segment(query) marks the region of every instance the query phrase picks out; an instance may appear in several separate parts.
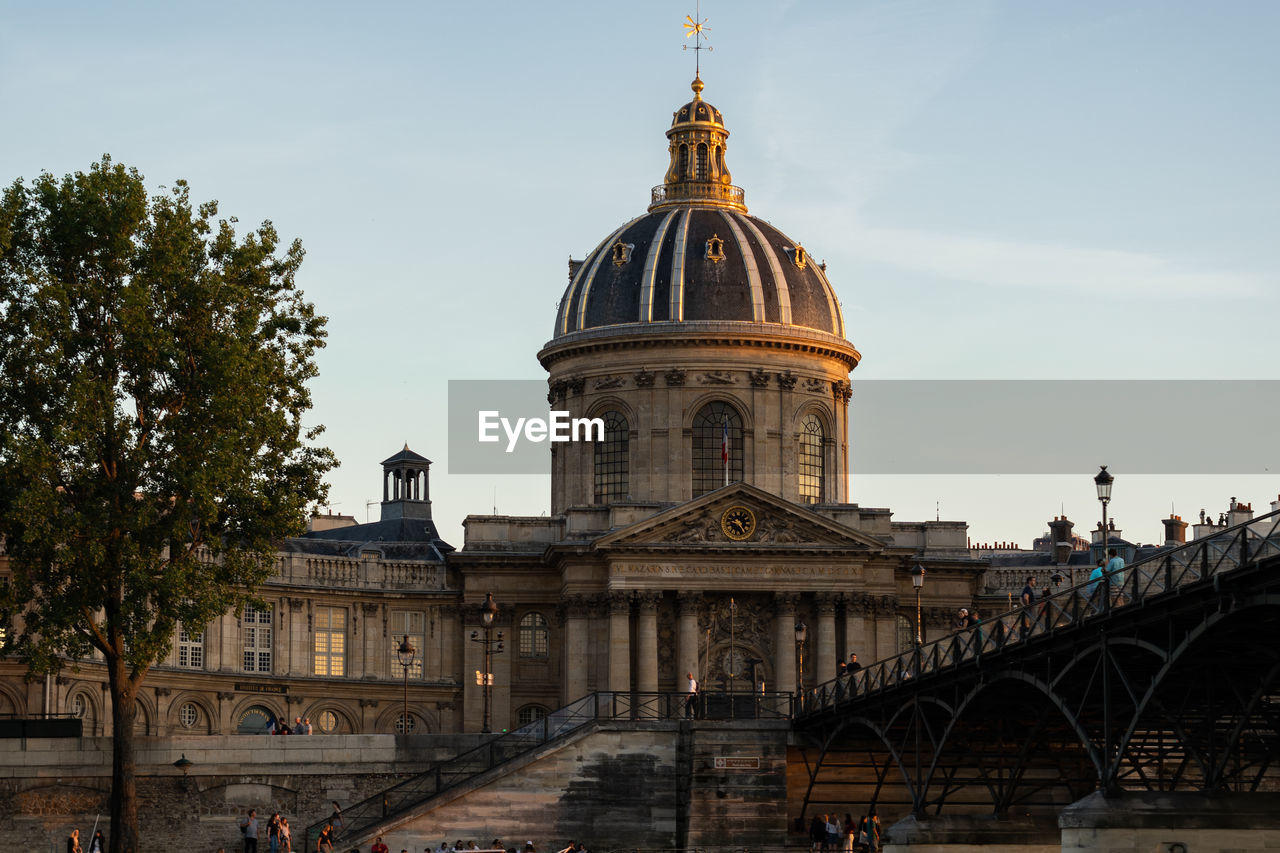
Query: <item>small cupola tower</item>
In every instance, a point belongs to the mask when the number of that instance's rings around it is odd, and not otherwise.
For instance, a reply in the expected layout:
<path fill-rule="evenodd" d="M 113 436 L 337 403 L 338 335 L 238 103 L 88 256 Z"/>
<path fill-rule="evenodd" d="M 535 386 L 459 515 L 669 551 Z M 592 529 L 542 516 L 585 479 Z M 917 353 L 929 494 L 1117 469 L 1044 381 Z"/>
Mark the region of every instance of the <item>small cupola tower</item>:
<path fill-rule="evenodd" d="M 701 98 L 704 83 L 697 75 L 691 85 L 695 99 L 674 111 L 672 124 L 668 131 L 670 163 L 662 186 L 653 188 L 650 210 L 690 203 L 731 208 L 747 212 L 742 189 L 732 185 L 732 177 L 725 163 L 725 151 L 729 134 L 720 111 Z"/>
<path fill-rule="evenodd" d="M 381 506 L 381 520 L 388 520 L 406 518 L 431 519 L 431 505 L 429 497 L 429 474 L 430 460 L 410 450 L 406 442 L 402 450 L 381 463 L 383 470 L 383 496 Z"/>

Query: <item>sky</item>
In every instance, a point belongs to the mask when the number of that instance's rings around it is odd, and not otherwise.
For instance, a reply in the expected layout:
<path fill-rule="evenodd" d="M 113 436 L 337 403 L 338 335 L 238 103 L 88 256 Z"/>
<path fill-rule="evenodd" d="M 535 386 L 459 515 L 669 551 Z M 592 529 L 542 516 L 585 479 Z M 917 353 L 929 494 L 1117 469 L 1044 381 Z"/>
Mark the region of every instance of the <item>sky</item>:
<path fill-rule="evenodd" d="M 664 133 L 673 110 L 689 100 L 694 60 L 680 26 L 693 1 L 633 3 L 30 3 L 0 0 L 0 181 L 85 170 L 104 153 L 141 171 L 154 191 L 181 178 L 244 226 L 269 219 L 308 250 L 298 282 L 329 323 L 312 412 L 342 464 L 331 476 L 331 511 L 376 520 L 381 461 L 406 445 L 432 459 L 433 511 L 443 538 L 459 547 L 466 514 L 538 515 L 549 511 L 549 477 L 448 475 L 444 403 L 448 379 L 543 379 L 535 354 L 549 340 L 570 257 L 581 258 L 614 228 L 643 211 L 668 162 Z M 1195 380 L 1274 379 L 1280 272 L 1279 55 L 1280 5 L 1269 1 L 1030 4 L 1022 2 L 705 2 L 712 52 L 703 54 L 704 97 L 722 111 L 731 134 L 725 159 L 750 208 L 826 261 L 861 361 L 858 379 L 1175 379 L 1168 417 L 1196 404 Z M 965 520 L 973 540 L 1029 543 L 1060 512 L 1088 527 L 1099 517 L 1090 468 L 1075 475 L 858 475 L 859 461 L 877 453 L 853 437 L 851 501 L 893 509 L 895 520 Z M 1158 541 L 1162 516 L 1222 512 L 1233 495 L 1262 509 L 1280 494 L 1277 459 L 1260 459 L 1253 475 L 1126 475 L 1124 458 L 1101 459 L 1117 477 L 1110 510 L 1128 539 Z M 1123 398 L 1043 415 L 1098 430 L 1127 418 Z M 1224 412 L 1202 450 L 1259 426 L 1248 408 Z"/>

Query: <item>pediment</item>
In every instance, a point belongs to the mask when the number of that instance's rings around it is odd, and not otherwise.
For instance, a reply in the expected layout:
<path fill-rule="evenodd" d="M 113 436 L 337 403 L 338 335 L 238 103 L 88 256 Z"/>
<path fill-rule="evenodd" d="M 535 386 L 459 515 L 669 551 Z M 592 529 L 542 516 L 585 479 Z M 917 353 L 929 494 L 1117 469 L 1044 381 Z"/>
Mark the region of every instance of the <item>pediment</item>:
<path fill-rule="evenodd" d="M 831 520 L 800 505 L 792 503 L 745 483 L 736 483 L 715 491 L 603 536 L 594 543 L 595 549 L 626 549 L 643 546 L 646 550 L 698 546 L 770 548 L 803 547 L 878 550 L 887 545 L 882 540 Z M 743 538 L 734 538 L 726 532 L 724 522 L 726 511 L 744 507 L 755 521 L 750 533 Z"/>

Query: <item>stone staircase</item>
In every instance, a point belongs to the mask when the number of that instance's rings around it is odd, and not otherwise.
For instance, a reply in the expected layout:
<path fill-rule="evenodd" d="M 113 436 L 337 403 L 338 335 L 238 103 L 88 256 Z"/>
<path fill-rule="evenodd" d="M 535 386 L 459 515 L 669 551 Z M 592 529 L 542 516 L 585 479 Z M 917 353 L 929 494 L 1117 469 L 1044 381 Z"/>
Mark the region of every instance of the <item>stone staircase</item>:
<path fill-rule="evenodd" d="M 335 842 L 334 851 L 363 847 L 377 837 L 415 820 L 440 805 L 451 802 L 591 735 L 604 723 L 657 723 L 669 728 L 672 721 L 687 720 L 692 710 L 687 705 L 689 697 L 683 693 L 617 693 L 601 692 L 588 695 L 521 728 L 497 736 L 475 748 L 433 766 L 424 771 L 344 810 L 344 823 Z M 770 694 L 762 696 L 741 696 L 737 704 L 706 701 L 696 709 L 699 719 L 717 718 L 722 707 L 735 716 L 743 716 L 744 700 L 749 702 L 755 716 L 767 719 L 786 719 L 790 710 L 790 694 Z M 301 840 L 303 853 L 312 853 L 327 819 L 308 826 Z"/>

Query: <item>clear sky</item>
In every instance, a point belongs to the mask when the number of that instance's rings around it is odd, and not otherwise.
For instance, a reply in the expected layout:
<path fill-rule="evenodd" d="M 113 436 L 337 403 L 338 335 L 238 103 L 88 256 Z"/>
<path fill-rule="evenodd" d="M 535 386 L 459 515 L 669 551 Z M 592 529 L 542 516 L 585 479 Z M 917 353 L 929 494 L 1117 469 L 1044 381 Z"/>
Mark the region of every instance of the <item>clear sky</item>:
<path fill-rule="evenodd" d="M 550 506 L 547 477 L 447 476 L 444 405 L 447 379 L 543 377 L 534 355 L 549 338 L 570 255 L 579 259 L 616 226 L 643 211 L 668 162 L 664 132 L 694 73 L 680 24 L 694 1 L 634 3 L 31 3 L 0 1 L 0 180 L 85 169 L 104 152 L 140 170 L 154 189 L 179 177 L 246 224 L 269 218 L 308 249 L 299 282 L 331 323 L 315 391 L 315 415 L 343 466 L 331 476 L 333 511 L 376 519 L 380 461 L 407 444 L 433 460 L 433 507 L 444 538 L 461 546 L 461 518 L 472 512 L 538 515 Z M 703 56 L 704 97 L 723 111 L 731 135 L 726 160 L 751 209 L 824 259 L 843 305 L 850 339 L 864 355 L 858 378 L 1275 379 L 1280 274 L 1279 3 L 1251 2 L 777 2 L 705 1 L 714 52 Z M 1073 477 L 857 476 L 851 499 L 893 509 L 899 521 L 941 517 L 970 521 L 973 539 L 1030 542 L 1061 509 L 1086 527 L 1098 516 L 1090 468 Z M 1154 542 L 1171 505 L 1188 519 L 1204 506 L 1216 515 L 1233 495 L 1262 507 L 1280 493 L 1274 460 L 1260 460 L 1257 476 L 1125 476 L 1125 459 L 1102 459 L 1118 477 L 1111 509 L 1128 538 Z M 1125 418 L 1123 399 L 1085 411 L 1045 411 L 1045 417 L 1095 425 Z M 1251 413 L 1226 411 L 1205 445 L 1227 443 Z M 1196 405 L 1194 391 L 1171 398 L 1171 410 Z M 853 463 L 876 451 L 855 439 Z"/>

